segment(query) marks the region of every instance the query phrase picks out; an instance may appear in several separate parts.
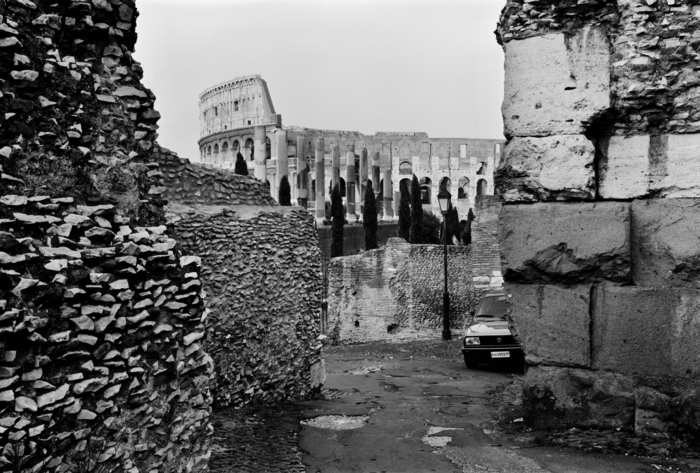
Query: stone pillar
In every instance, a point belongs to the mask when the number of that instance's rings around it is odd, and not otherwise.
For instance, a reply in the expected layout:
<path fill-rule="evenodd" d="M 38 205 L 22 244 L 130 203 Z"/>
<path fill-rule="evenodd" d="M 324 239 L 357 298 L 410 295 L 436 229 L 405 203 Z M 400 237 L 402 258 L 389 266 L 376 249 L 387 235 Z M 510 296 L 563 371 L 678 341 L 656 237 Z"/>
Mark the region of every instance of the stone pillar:
<path fill-rule="evenodd" d="M 356 207 L 356 189 L 355 166 L 355 160 L 354 145 L 348 145 L 348 149 L 346 155 L 346 174 L 347 218 L 349 223 L 357 222 Z"/>
<path fill-rule="evenodd" d="M 390 169 L 383 172 L 383 181 L 384 211 L 384 215 L 383 220 L 389 221 L 394 219 L 393 204 L 393 192 L 391 176 L 391 171 Z"/>
<path fill-rule="evenodd" d="M 315 148 L 315 171 L 316 175 L 315 182 L 315 197 L 316 219 L 319 224 L 325 219 L 325 162 L 325 151 L 324 140 L 321 138 L 316 141 Z"/>
<path fill-rule="evenodd" d="M 505 204 L 498 215 L 499 247 L 511 318 L 529 365 L 524 381 L 523 402 L 525 422 L 544 428 L 571 427 L 633 429 L 638 436 L 677 432 L 700 433 L 697 422 L 700 406 L 694 399 L 699 388 L 700 343 L 687 341 L 699 313 L 700 249 L 696 239 L 700 229 L 700 129 L 696 120 L 700 112 L 700 101 L 690 99 L 685 85 L 698 80 L 694 77 L 700 63 L 692 45 L 700 29 L 691 2 L 609 2 L 545 5 L 508 0 L 496 31 L 506 53 L 503 110 L 504 134 L 510 138 L 501 155 L 495 183 Z M 656 44 L 673 55 L 656 52 Z M 632 34 L 643 25 L 644 35 Z M 474 245 L 474 261 L 481 257 Z M 488 288 L 489 279 L 478 281 Z"/>
<path fill-rule="evenodd" d="M 277 153 L 276 164 L 277 173 L 276 180 L 276 186 L 278 190 L 283 176 L 287 176 L 289 180 L 288 161 L 288 155 L 287 134 L 286 130 L 278 129 L 276 132 L 276 155 Z M 290 181 L 290 188 L 293 184 Z"/>
<path fill-rule="evenodd" d="M 378 196 L 381 191 L 380 182 L 381 182 L 380 161 L 380 156 L 379 152 L 375 152 L 373 157 L 372 164 L 371 177 L 373 189 L 376 197 Z M 378 199 L 376 202 L 377 210 L 378 216 L 382 207 L 382 203 Z"/>
<path fill-rule="evenodd" d="M 332 164 L 331 183 L 331 193 L 337 184 L 340 188 L 340 153 L 338 144 L 332 144 L 331 147 Z"/>
<path fill-rule="evenodd" d="M 359 169 L 359 181 L 358 185 L 359 195 L 359 199 L 361 202 L 360 216 L 364 209 L 364 199 L 366 182 L 368 178 L 368 152 L 366 148 L 362 148 L 360 152 Z"/>
<path fill-rule="evenodd" d="M 265 141 L 266 139 L 265 126 L 256 126 L 254 129 L 254 149 L 255 177 L 264 183 L 267 179 L 267 165 L 265 157 L 266 151 Z"/>
<path fill-rule="evenodd" d="M 296 145 L 297 167 L 297 173 L 298 177 L 296 185 L 297 187 L 297 204 L 306 209 L 308 200 L 309 172 L 308 164 L 306 160 L 306 144 L 304 135 L 297 136 Z"/>

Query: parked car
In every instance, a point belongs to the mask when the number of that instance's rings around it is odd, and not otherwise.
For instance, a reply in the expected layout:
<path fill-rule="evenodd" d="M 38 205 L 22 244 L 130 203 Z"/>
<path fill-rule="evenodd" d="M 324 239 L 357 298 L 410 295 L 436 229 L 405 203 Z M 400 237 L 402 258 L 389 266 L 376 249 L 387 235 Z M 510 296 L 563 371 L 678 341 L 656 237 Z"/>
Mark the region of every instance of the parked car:
<path fill-rule="evenodd" d="M 467 368 L 475 368 L 479 362 L 494 361 L 509 361 L 514 362 L 524 369 L 524 357 L 521 348 L 510 331 L 507 320 L 507 296 L 504 289 L 497 289 L 486 294 L 475 311 L 471 315 L 466 333 L 463 339 L 463 346 L 462 350 Z"/>

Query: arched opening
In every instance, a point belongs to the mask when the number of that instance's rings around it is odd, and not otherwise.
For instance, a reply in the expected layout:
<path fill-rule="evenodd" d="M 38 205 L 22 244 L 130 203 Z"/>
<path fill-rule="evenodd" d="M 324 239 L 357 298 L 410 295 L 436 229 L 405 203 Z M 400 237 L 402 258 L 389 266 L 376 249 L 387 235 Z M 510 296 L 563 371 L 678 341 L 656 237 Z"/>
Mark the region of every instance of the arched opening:
<path fill-rule="evenodd" d="M 315 179 L 312 179 L 311 182 L 310 190 L 311 194 L 310 196 L 311 200 L 315 200 L 316 193 L 315 186 Z"/>
<path fill-rule="evenodd" d="M 439 187 L 440 191 L 445 190 L 449 191 L 451 187 L 451 181 L 449 177 L 443 177 L 440 182 L 440 183 Z"/>
<path fill-rule="evenodd" d="M 480 179 L 477 183 L 477 196 L 481 196 L 486 195 L 487 189 L 487 181 L 484 179 Z"/>
<path fill-rule="evenodd" d="M 269 138 L 270 137 L 266 137 L 265 142 L 265 159 L 267 160 L 271 159 L 271 142 Z"/>
<path fill-rule="evenodd" d="M 469 199 L 469 186 L 470 182 L 468 178 L 461 178 L 459 182 L 458 195 L 458 200 L 460 200 Z"/>
<path fill-rule="evenodd" d="M 244 157 L 249 160 L 254 160 L 254 144 L 253 139 L 249 138 L 245 141 L 244 150 Z"/>
<path fill-rule="evenodd" d="M 213 153 L 218 155 L 219 151 L 219 145 L 217 144 L 214 145 L 214 149 Z"/>
<path fill-rule="evenodd" d="M 431 179 L 427 177 L 420 178 L 421 194 L 421 199 L 423 204 L 431 205 Z"/>
<path fill-rule="evenodd" d="M 224 142 L 222 146 L 222 152 L 226 153 L 229 149 L 229 145 L 228 142 Z"/>
<path fill-rule="evenodd" d="M 487 164 L 485 161 L 481 161 L 478 165 L 479 166 L 476 174 L 479 175 L 486 175 L 487 168 Z"/>
<path fill-rule="evenodd" d="M 212 150 L 211 146 L 208 146 L 207 149 L 207 155 L 211 155 L 212 151 Z"/>
<path fill-rule="evenodd" d="M 412 167 L 411 163 L 405 161 L 400 164 L 399 169 L 399 174 L 402 175 L 412 175 Z"/>
<path fill-rule="evenodd" d="M 237 156 L 238 151 L 239 153 L 240 144 L 238 140 L 234 140 L 231 147 L 232 153 Z"/>
<path fill-rule="evenodd" d="M 399 191 L 402 192 L 404 187 L 409 196 L 410 196 L 411 190 L 412 180 L 407 178 L 403 178 L 399 183 Z"/>

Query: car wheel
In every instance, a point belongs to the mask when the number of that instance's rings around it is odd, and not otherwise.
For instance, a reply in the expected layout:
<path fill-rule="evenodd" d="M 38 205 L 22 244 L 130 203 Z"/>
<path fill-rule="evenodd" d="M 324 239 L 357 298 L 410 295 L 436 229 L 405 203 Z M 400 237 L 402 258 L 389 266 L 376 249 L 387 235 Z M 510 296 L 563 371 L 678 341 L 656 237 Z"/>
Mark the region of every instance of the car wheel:
<path fill-rule="evenodd" d="M 477 363 L 474 361 L 473 357 L 466 354 L 464 354 L 464 359 L 466 367 L 470 369 L 474 369 L 477 367 Z"/>

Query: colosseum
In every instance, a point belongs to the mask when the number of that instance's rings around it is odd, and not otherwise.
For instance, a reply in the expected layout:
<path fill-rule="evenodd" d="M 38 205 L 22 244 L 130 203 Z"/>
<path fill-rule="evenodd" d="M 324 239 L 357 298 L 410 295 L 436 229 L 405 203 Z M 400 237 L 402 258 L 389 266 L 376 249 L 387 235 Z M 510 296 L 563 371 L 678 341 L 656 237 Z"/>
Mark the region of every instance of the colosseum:
<path fill-rule="evenodd" d="M 258 74 L 234 79 L 207 89 L 199 96 L 200 120 L 200 135 L 199 144 L 202 162 L 217 167 L 233 169 L 238 152 L 244 156 L 251 174 L 268 183 L 272 196 L 277 198 L 280 179 L 286 174 L 292 187 L 292 204 L 319 209 L 329 197 L 334 165 L 340 170 L 335 177 L 339 182 L 341 193 L 348 206 L 348 219 L 353 221 L 355 213 L 360 213 L 362 196 L 367 185 L 373 186 L 378 198 L 383 202 L 383 219 L 392 220 L 397 214 L 400 185 L 414 174 L 420 179 L 424 209 L 440 214 L 436 195 L 443 186 L 449 190 L 460 214 L 464 215 L 473 207 L 476 196 L 494 194 L 493 172 L 498 163 L 503 139 L 433 138 L 422 132 L 383 132 L 367 135 L 353 131 L 324 130 L 282 125 L 282 116 L 276 113 L 267 84 Z M 322 218 L 322 213 L 317 210 L 317 218 Z"/>

